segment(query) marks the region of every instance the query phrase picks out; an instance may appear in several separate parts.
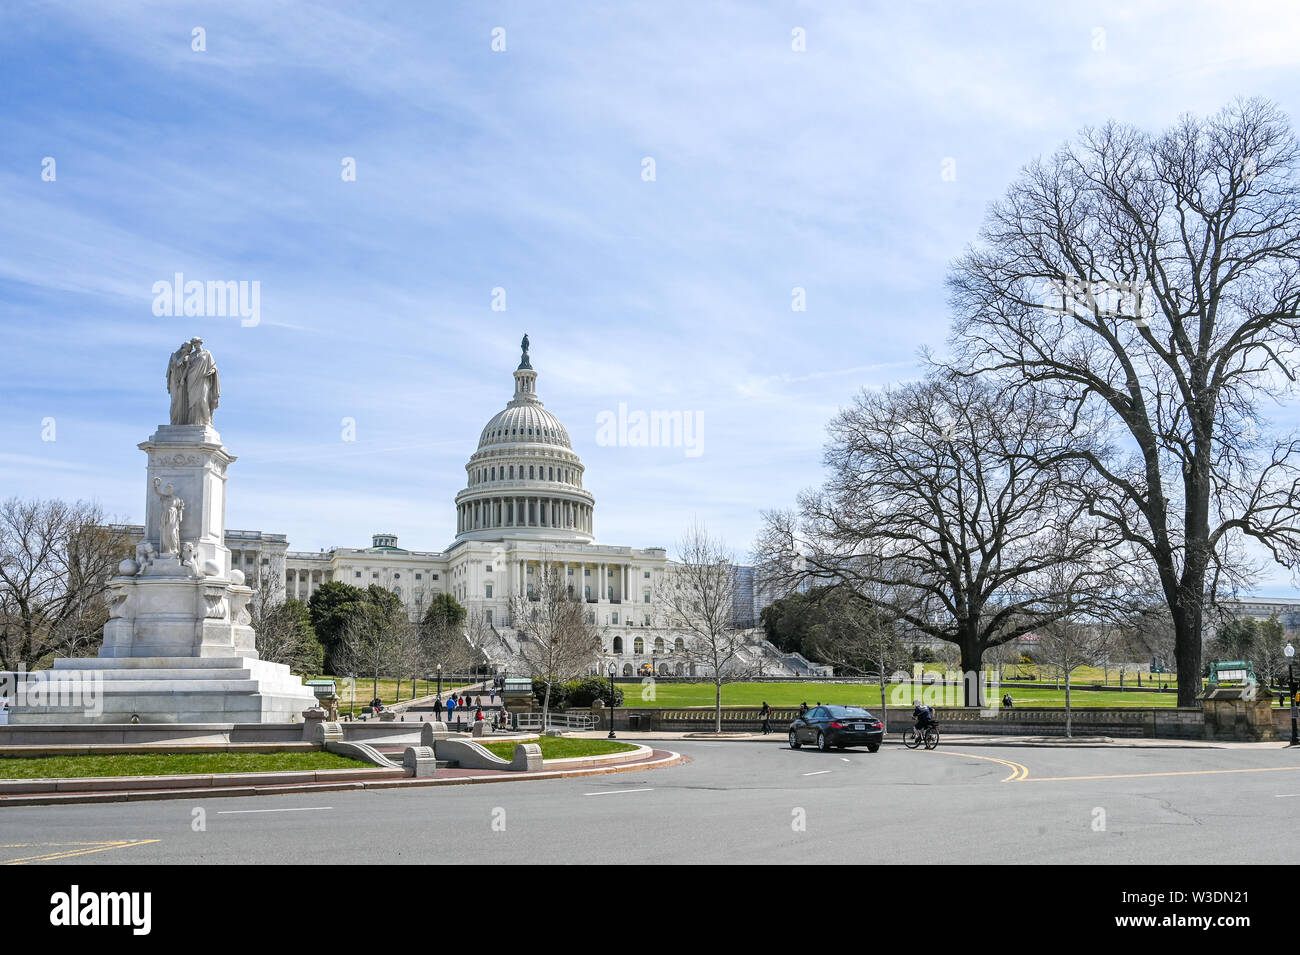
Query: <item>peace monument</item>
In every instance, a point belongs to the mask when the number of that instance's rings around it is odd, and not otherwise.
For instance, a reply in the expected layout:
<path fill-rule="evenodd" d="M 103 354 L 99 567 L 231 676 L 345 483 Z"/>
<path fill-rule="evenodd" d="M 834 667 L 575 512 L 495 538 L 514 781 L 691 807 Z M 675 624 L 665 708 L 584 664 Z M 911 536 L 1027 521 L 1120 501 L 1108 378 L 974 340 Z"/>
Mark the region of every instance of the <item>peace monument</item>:
<path fill-rule="evenodd" d="M 171 400 L 169 422 L 138 447 L 148 455 L 144 535 L 132 557 L 122 561 L 108 588 L 109 617 L 98 658 L 59 658 L 46 676 L 61 680 L 102 680 L 103 713 L 94 717 L 57 705 L 15 707 L 12 723 L 184 723 L 293 722 L 316 699 L 286 665 L 259 660 L 247 607 L 252 594 L 241 571 L 232 567 L 225 536 L 227 470 L 236 458 L 227 451 L 212 423 L 220 395 L 219 375 L 212 355 L 196 337 L 171 354 L 165 377 Z"/>

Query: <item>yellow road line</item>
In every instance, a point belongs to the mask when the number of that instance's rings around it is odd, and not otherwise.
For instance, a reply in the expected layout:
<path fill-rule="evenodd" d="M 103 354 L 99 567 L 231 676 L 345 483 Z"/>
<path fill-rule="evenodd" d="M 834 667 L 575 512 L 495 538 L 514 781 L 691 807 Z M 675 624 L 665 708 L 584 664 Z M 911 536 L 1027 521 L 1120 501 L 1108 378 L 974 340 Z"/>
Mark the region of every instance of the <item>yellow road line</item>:
<path fill-rule="evenodd" d="M 941 755 L 947 755 L 984 760 L 1000 764 L 1013 770 L 1012 774 L 1004 778 L 1000 782 L 1022 781 L 1028 778 L 1029 771 L 1026 766 L 1020 763 L 1004 759 L 981 755 L 945 750 L 933 750 L 929 752 Z"/>
<path fill-rule="evenodd" d="M 4 848 L 72 846 L 79 847 L 44 854 L 3 861 L 0 865 L 18 865 L 36 862 L 56 861 L 67 858 L 117 849 L 134 847 L 147 844 L 159 842 L 158 838 L 129 841 L 119 841 L 104 843 L 58 843 L 12 844 L 1 847 Z"/>
<path fill-rule="evenodd" d="M 1073 776 L 1057 777 L 1038 777 L 1028 781 L 1071 781 L 1113 779 L 1200 775 L 1254 773 L 1280 771 L 1300 771 L 1300 767 L 1269 767 L 1264 768 L 1188 771 L 1176 771 L 1141 773 Z"/>

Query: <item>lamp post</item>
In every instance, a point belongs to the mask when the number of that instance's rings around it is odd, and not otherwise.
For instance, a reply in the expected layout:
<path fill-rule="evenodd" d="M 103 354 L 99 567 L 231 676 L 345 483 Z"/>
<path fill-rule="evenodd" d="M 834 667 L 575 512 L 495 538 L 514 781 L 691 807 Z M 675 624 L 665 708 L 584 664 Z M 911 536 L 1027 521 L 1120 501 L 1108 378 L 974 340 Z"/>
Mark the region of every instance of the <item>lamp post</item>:
<path fill-rule="evenodd" d="M 610 681 L 609 708 L 609 721 L 610 727 L 607 739 L 616 739 L 614 727 L 614 716 L 615 688 L 614 679 L 616 672 L 616 667 L 612 664 L 608 670 Z"/>
<path fill-rule="evenodd" d="M 1288 642 L 1284 652 L 1288 662 L 1289 688 L 1291 719 L 1292 728 L 1290 746 L 1300 746 L 1300 736 L 1297 725 L 1297 704 L 1296 695 L 1297 691 L 1294 670 L 1295 647 Z"/>
<path fill-rule="evenodd" d="M 437 695 L 440 699 L 442 690 L 443 663 L 438 663 L 436 668 L 437 670 Z"/>

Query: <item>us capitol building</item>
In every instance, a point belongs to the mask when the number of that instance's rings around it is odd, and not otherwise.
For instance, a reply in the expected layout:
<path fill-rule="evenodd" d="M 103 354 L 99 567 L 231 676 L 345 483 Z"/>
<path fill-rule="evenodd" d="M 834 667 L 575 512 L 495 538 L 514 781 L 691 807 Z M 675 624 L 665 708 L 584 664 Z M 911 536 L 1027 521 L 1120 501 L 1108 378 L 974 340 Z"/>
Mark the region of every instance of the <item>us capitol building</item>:
<path fill-rule="evenodd" d="M 588 619 L 602 630 L 602 672 L 614 664 L 624 676 L 638 675 L 646 664 L 664 676 L 698 676 L 684 651 L 690 634 L 669 627 L 655 597 L 674 565 L 662 547 L 636 548 L 595 543 L 595 497 L 584 485 L 585 469 L 563 424 L 541 402 L 525 336 L 511 400 L 483 427 L 477 448 L 466 463 L 466 484 L 455 497 L 457 537 L 444 552 L 413 551 L 399 547 L 395 533 L 374 534 L 370 548 L 337 547 L 316 553 L 290 551 L 284 534 L 228 530 L 225 539 L 234 568 L 242 570 L 249 583 L 305 602 L 326 581 L 341 581 L 362 588 L 377 584 L 399 596 L 415 621 L 438 594 L 448 592 L 484 625 L 469 628 L 490 662 L 508 668 L 518 660 L 518 635 L 510 623 L 511 596 L 532 594 L 546 568 L 554 567 L 567 580 L 570 592 L 588 603 Z M 783 654 L 764 639 L 761 630 L 748 629 L 740 667 L 767 676 L 803 675 L 822 670 L 796 654 Z M 737 604 L 733 618 L 738 627 L 755 628 L 757 615 L 752 569 L 738 567 Z"/>

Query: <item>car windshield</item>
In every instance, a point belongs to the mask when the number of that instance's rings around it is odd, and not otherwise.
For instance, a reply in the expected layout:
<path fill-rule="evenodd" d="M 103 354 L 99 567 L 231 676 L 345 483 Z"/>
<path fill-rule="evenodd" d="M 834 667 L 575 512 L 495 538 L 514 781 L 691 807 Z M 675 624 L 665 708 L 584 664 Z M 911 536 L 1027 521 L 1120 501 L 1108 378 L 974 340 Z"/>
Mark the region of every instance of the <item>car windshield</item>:
<path fill-rule="evenodd" d="M 834 706 L 828 708 L 832 716 L 837 718 L 860 719 L 874 719 L 871 713 L 865 709 L 860 707 L 846 706 Z"/>

